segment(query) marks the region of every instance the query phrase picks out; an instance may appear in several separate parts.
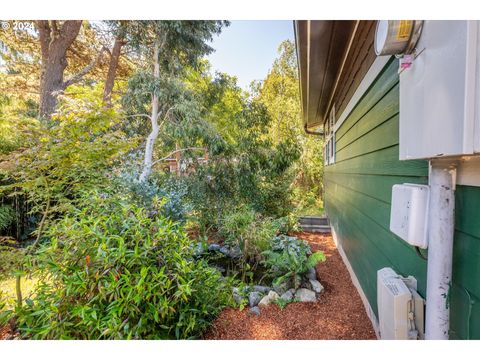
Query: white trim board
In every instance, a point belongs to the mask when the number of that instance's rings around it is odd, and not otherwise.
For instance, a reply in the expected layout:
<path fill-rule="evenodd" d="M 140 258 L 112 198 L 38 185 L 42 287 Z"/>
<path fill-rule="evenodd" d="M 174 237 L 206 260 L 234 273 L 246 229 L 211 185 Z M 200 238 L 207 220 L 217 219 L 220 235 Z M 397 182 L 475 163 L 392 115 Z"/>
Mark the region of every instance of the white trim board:
<path fill-rule="evenodd" d="M 456 178 L 456 185 L 480 186 L 480 156 L 465 156 L 460 159 L 458 164 Z"/>
<path fill-rule="evenodd" d="M 334 132 L 336 132 L 350 114 L 353 109 L 357 104 L 360 99 L 375 80 L 380 73 L 388 62 L 392 56 L 377 56 L 370 68 L 355 91 L 344 110 L 338 119 L 334 126 Z"/>
<path fill-rule="evenodd" d="M 342 247 L 340 242 L 338 240 L 334 226 L 331 223 L 331 231 L 334 242 L 341 257 L 350 275 L 352 282 L 356 288 L 359 294 L 364 306 L 367 315 L 371 322 L 376 335 L 377 339 L 380 339 L 379 324 L 375 314 L 372 308 L 369 303 L 367 298 L 349 261 Z"/>

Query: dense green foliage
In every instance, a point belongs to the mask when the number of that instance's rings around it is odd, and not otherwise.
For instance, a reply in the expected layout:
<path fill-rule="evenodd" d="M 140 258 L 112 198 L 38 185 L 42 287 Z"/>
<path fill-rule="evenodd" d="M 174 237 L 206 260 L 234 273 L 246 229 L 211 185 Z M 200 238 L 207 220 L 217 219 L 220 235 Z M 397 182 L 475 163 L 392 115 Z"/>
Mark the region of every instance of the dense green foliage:
<path fill-rule="evenodd" d="M 125 197 L 96 194 L 90 194 L 90 204 L 74 211 L 50 227 L 48 233 L 51 243 L 41 248 L 38 253 L 36 272 L 43 278 L 37 290 L 37 296 L 17 312 L 17 323 L 24 336 L 36 338 L 59 339 L 112 339 L 186 338 L 200 334 L 213 317 L 230 301 L 230 287 L 217 271 L 200 261 L 192 261 L 192 243 L 178 226 L 163 216 L 150 217 L 145 209 L 135 206 Z"/>
<path fill-rule="evenodd" d="M 262 252 L 269 248 L 271 239 L 275 236 L 278 230 L 275 223 L 269 218 L 262 217 L 259 213 L 245 207 L 240 207 L 235 211 L 229 212 L 221 219 L 219 227 L 219 233 L 225 240 L 225 244 L 230 247 L 240 247 L 242 255 L 240 262 L 240 266 L 242 281 L 246 281 L 246 275 L 251 274 L 257 267 L 262 259 Z"/>
<path fill-rule="evenodd" d="M 309 246 L 303 241 L 295 237 L 281 235 L 274 238 L 271 242 L 271 247 L 262 254 L 266 257 L 264 263 L 268 269 L 270 269 L 271 274 L 275 279 L 275 283 L 280 284 L 286 281 L 294 288 L 300 287 L 301 275 L 307 272 L 310 268 L 314 268 L 318 263 L 326 260 L 324 253 L 319 251 L 312 254 Z"/>
<path fill-rule="evenodd" d="M 301 116 L 298 74 L 297 68 L 295 46 L 291 41 L 283 41 L 279 47 L 279 56 L 274 62 L 271 70 L 266 78 L 258 87 L 258 98 L 265 105 L 272 120 L 269 133 L 273 142 L 278 143 L 288 139 L 296 144 L 300 151 L 299 158 L 291 164 L 290 170 L 294 177 L 293 182 L 292 199 L 299 213 L 304 212 L 306 208 L 313 208 L 313 213 L 319 215 L 322 211 L 322 207 L 323 154 L 323 140 L 316 136 L 309 136 L 305 135 Z"/>
<path fill-rule="evenodd" d="M 250 97 L 237 86 L 233 78 L 220 74 L 213 78 L 200 74 L 190 77 L 190 86 L 196 94 L 196 98 L 201 110 L 200 115 L 204 120 L 195 126 L 196 134 L 190 131 L 187 136 L 179 140 L 182 148 L 193 145 L 207 147 L 209 154 L 209 161 L 201 166 L 195 166 L 195 171 L 185 174 L 183 181 L 189 187 L 189 196 L 195 210 L 194 215 L 203 230 L 218 228 L 226 209 L 236 210 L 238 204 L 245 204 L 253 210 L 269 217 L 280 217 L 288 215 L 293 209 L 291 185 L 294 177 L 290 167 L 299 158 L 300 150 L 297 144 L 287 137 L 280 141 L 273 142 L 270 133 L 272 126 L 272 118 L 267 108 L 258 97 Z"/>
<path fill-rule="evenodd" d="M 89 72 L 55 96 L 56 110 L 49 118 L 38 119 L 41 51 L 37 34 L 19 34 L 9 31 L 8 38 L 0 37 L 0 55 L 4 65 L 0 72 L 0 132 L 0 279 L 16 277 L 18 289 L 24 276 L 35 277 L 35 291 L 30 295 L 17 292 L 17 307 L 3 312 L 0 319 L 14 322 L 23 338 L 46 339 L 163 339 L 200 337 L 214 317 L 226 306 L 232 305 L 231 287 L 233 281 L 252 282 L 252 271 L 263 265 L 276 280 L 290 279 L 294 282 L 307 268 L 324 259 L 319 253 L 309 256 L 304 243 L 282 236 L 295 229 L 297 215 L 307 207 L 319 209 L 321 189 L 321 140 L 304 137 L 300 113 L 296 63 L 293 43 L 287 41 L 281 44 L 278 57 L 264 82 L 253 84 L 250 92 L 240 89 L 234 77 L 219 73 L 212 75 L 207 61 L 201 58 L 213 50 L 207 42 L 229 22 L 217 21 L 111 21 L 103 28 L 84 22 L 79 37 L 67 53 L 69 57 L 65 75 L 70 77 L 89 64 L 99 48 L 114 37 L 121 37 L 125 49 L 118 64 L 115 88 L 106 102 L 103 82 L 108 66 L 100 60 Z M 194 255 L 199 239 L 206 245 L 206 238 L 241 250 L 240 266 L 241 278 L 224 277 L 204 259 Z M 152 151 L 149 165 L 147 154 L 150 145 Z M 0 311 L 7 302 L 0 298 Z"/>
<path fill-rule="evenodd" d="M 15 214 L 13 208 L 9 205 L 0 205 L 0 230 L 2 230 L 6 228 L 13 222 L 15 218 Z"/>

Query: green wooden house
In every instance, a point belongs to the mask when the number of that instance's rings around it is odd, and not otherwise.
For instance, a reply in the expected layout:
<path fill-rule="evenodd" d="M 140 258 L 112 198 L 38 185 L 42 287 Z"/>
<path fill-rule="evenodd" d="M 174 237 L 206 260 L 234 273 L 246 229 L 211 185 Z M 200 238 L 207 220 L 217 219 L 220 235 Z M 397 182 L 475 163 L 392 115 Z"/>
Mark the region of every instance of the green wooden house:
<path fill-rule="evenodd" d="M 417 292 L 425 299 L 426 339 L 480 339 L 480 159 L 476 156 L 480 151 L 480 25 L 476 21 L 294 21 L 305 132 L 325 141 L 325 207 L 339 251 L 363 300 L 367 312 L 378 335 L 379 323 L 377 271 L 388 266 L 402 277 L 412 276 L 417 280 Z M 403 210 L 392 203 L 392 188 L 402 184 L 427 185 L 429 193 L 423 226 L 427 246 L 414 246 L 390 229 Z M 418 221 L 416 215 L 408 221 Z"/>

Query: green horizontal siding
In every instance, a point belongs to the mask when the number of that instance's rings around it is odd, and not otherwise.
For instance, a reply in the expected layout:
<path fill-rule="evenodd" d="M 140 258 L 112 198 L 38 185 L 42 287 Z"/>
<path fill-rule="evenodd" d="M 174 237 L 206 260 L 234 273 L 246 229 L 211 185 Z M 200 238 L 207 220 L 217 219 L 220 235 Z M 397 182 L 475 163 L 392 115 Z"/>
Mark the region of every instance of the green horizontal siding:
<path fill-rule="evenodd" d="M 399 109 L 398 61 L 391 61 L 352 111 L 336 133 L 336 163 L 325 168 L 326 209 L 341 241 L 346 254 L 373 309 L 377 314 L 376 295 L 376 274 L 379 269 L 388 266 L 405 275 L 412 275 L 417 278 L 420 292 L 425 297 L 426 277 L 426 262 L 420 259 L 413 248 L 390 232 L 389 228 L 391 193 L 393 184 L 406 183 L 427 183 L 428 167 L 425 161 L 399 162 L 398 133 Z"/>
<path fill-rule="evenodd" d="M 398 106 L 395 106 L 396 101 L 398 104 L 399 90 L 398 86 L 395 86 L 389 90 L 383 98 L 375 104 L 369 112 L 365 114 L 361 121 L 358 121 L 351 126 L 347 133 L 343 135 L 336 134 L 337 138 L 336 145 L 338 150 L 342 149 L 356 139 L 365 134 L 367 134 L 376 127 L 387 121 L 390 118 L 398 114 Z M 347 124 L 351 122 L 349 117 Z"/>
<path fill-rule="evenodd" d="M 342 173 L 346 175 L 349 174 L 380 175 L 387 176 L 427 176 L 427 167 L 426 163 L 415 161 L 411 161 L 399 162 L 399 147 L 397 145 L 378 150 L 373 153 L 363 154 L 358 154 L 353 158 L 348 161 L 337 162 L 336 164 L 325 168 L 325 173 Z"/>
<path fill-rule="evenodd" d="M 451 339 L 480 339 L 480 188 L 469 186 L 457 186 L 455 196 L 456 196 L 455 211 L 455 234 L 453 254 L 453 272 L 452 276 L 453 284 L 451 295 Z"/>
<path fill-rule="evenodd" d="M 391 204 L 391 193 L 393 184 L 410 183 L 428 184 L 428 163 L 424 161 L 399 161 L 398 133 L 399 109 L 398 62 L 392 59 L 336 132 L 336 163 L 325 168 L 325 204 L 328 215 L 362 288 L 374 311 L 378 316 L 376 301 L 376 273 L 381 267 L 389 266 L 402 275 L 413 275 L 417 279 L 419 293 L 425 297 L 427 263 L 417 255 L 415 249 L 389 231 Z M 455 234 L 453 284 L 451 294 L 451 337 L 461 339 L 480 338 L 480 187 L 457 186 L 456 195 L 456 229 Z"/>

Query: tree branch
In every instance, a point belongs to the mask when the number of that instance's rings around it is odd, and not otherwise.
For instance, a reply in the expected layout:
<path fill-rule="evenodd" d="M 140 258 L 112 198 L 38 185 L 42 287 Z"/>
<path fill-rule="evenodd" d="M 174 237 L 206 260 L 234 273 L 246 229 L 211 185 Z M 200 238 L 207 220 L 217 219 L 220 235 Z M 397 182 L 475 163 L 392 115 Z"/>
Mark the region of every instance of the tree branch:
<path fill-rule="evenodd" d="M 101 49 L 95 58 L 89 64 L 76 74 L 64 81 L 63 85 L 64 87 L 65 88 L 81 80 L 86 74 L 92 70 L 102 57 L 104 50 L 105 52 L 105 47 L 102 47 Z"/>
<path fill-rule="evenodd" d="M 27 253 L 34 249 L 38 243 L 41 237 L 45 223 L 49 214 L 50 204 L 51 200 L 50 199 L 50 194 L 49 185 L 47 180 L 44 176 L 44 181 L 46 189 L 47 195 L 47 201 L 45 209 L 39 226 L 37 236 L 35 241 L 27 252 Z"/>
<path fill-rule="evenodd" d="M 57 25 L 58 25 L 56 20 L 52 20 L 50 21 L 51 27 L 50 25 L 51 31 L 51 36 L 53 40 L 55 40 L 59 38 L 60 34 L 59 30 Z"/>
<path fill-rule="evenodd" d="M 51 40 L 50 33 L 50 29 L 49 22 L 46 20 L 38 20 L 37 22 L 36 20 L 36 25 L 39 31 L 40 43 L 41 47 L 42 61 L 46 61 L 48 59 L 49 49 L 49 45 Z"/>
<path fill-rule="evenodd" d="M 125 118 L 138 117 L 145 117 L 150 118 L 150 115 L 148 114 L 134 114 L 132 115 L 128 115 L 124 116 Z"/>
<path fill-rule="evenodd" d="M 170 107 L 166 112 L 164 116 L 164 120 L 166 120 L 171 110 L 172 111 L 176 106 L 174 105 Z M 156 121 L 158 121 L 158 119 L 163 111 L 162 112 L 158 112 L 160 113 L 157 115 Z"/>
<path fill-rule="evenodd" d="M 184 148 L 176 150 L 161 158 L 153 162 L 152 161 L 152 166 L 159 162 L 166 160 L 171 156 L 178 152 L 180 152 L 190 150 L 205 150 L 205 148 L 203 147 L 187 147 L 189 148 Z"/>
<path fill-rule="evenodd" d="M 80 30 L 82 24 L 82 20 L 66 20 L 63 24 L 60 30 L 60 36 L 58 40 L 59 45 L 64 53 L 68 48 L 69 48 L 76 38 Z"/>

